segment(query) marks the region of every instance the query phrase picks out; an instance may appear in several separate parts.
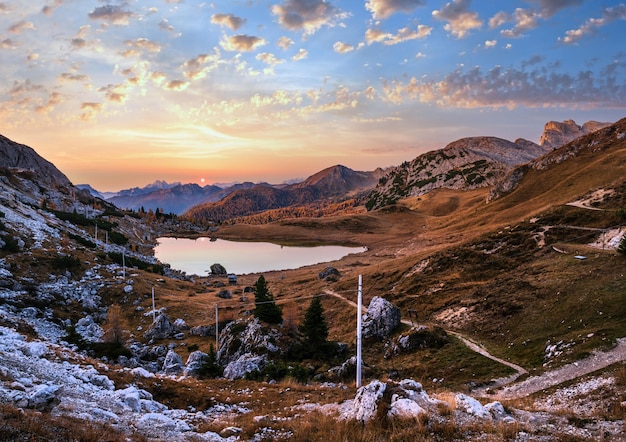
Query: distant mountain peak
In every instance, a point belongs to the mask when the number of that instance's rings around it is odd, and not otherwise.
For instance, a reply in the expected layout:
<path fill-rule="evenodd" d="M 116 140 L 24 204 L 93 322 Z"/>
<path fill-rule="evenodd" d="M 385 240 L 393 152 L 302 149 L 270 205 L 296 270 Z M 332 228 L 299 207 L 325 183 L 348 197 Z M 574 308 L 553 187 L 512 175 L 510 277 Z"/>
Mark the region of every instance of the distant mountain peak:
<path fill-rule="evenodd" d="M 564 145 L 573 140 L 611 125 L 613 123 L 605 123 L 594 121 L 589 121 L 580 126 L 573 119 L 569 119 L 562 122 L 550 121 L 544 126 L 544 129 L 539 141 L 539 145 L 548 148 L 557 148 Z"/>

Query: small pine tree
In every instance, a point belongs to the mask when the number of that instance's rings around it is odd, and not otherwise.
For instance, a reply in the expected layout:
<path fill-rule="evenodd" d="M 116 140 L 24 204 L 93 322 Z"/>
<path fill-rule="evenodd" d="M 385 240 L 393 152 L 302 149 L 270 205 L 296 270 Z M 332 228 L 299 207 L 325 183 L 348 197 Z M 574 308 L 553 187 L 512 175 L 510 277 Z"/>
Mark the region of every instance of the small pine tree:
<path fill-rule="evenodd" d="M 328 348 L 328 328 L 324 316 L 323 308 L 319 297 L 314 297 L 305 313 L 303 323 L 299 326 L 299 330 L 303 337 L 303 349 L 305 354 L 312 357 L 321 357 L 325 355 Z"/>
<path fill-rule="evenodd" d="M 223 375 L 223 368 L 218 364 L 217 357 L 214 346 L 211 344 L 209 352 L 199 371 L 200 377 L 205 378 L 215 378 Z"/>
<path fill-rule="evenodd" d="M 272 324 L 278 324 L 283 322 L 282 314 L 282 309 L 275 304 L 273 296 L 267 286 L 266 281 L 263 275 L 260 275 L 254 286 L 255 300 L 254 316 L 260 320 Z"/>

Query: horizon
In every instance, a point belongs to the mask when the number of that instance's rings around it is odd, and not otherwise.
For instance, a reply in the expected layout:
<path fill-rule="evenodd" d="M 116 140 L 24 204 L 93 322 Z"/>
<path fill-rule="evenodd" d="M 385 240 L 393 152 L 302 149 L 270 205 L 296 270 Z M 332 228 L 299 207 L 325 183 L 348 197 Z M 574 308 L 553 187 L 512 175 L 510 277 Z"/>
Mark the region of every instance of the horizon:
<path fill-rule="evenodd" d="M 626 53 L 622 48 L 626 3 L 616 1 L 596 2 L 580 0 L 519 0 L 505 3 L 479 1 L 369 0 L 360 5 L 346 0 L 274 0 L 269 3 L 195 3 L 178 0 L 88 2 L 0 0 L 0 50 L 3 60 L 0 71 L 5 87 L 0 91 L 2 135 L 29 146 L 61 170 L 73 182 L 84 183 L 104 192 L 142 187 L 157 180 L 186 183 L 283 182 L 341 164 L 352 169 L 366 171 L 398 165 L 467 136 L 497 136 L 511 141 L 521 137 L 537 143 L 546 122 L 573 119 L 579 126 L 588 121 L 616 122 L 626 114 Z"/>

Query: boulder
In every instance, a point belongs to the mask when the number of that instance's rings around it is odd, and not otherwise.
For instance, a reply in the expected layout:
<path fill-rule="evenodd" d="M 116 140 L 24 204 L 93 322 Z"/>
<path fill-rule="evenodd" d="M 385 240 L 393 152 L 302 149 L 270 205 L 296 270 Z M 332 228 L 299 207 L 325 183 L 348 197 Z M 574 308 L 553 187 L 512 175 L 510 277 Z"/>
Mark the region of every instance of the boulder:
<path fill-rule="evenodd" d="M 368 307 L 367 312 L 363 317 L 362 326 L 362 334 L 363 338 L 378 338 L 385 339 L 401 324 L 401 312 L 399 308 L 383 298 L 376 296 L 371 301 Z"/>
<path fill-rule="evenodd" d="M 195 351 L 190 353 L 185 365 L 186 367 L 184 373 L 187 376 L 195 377 L 199 376 L 199 374 L 205 361 L 207 360 L 208 356 L 207 354 L 201 351 Z"/>
<path fill-rule="evenodd" d="M 385 351 L 384 357 L 388 358 L 402 354 L 410 353 L 418 350 L 422 350 L 430 348 L 440 348 L 449 342 L 448 336 L 445 330 L 439 327 L 433 327 L 419 326 L 413 328 L 394 339 Z"/>
<path fill-rule="evenodd" d="M 41 385 L 37 385 L 30 393 L 28 400 L 28 407 L 36 409 L 40 411 L 49 411 L 60 402 L 57 397 L 57 393 L 62 387 L 55 385 L 47 385 L 43 384 Z"/>
<path fill-rule="evenodd" d="M 164 339 L 169 337 L 177 333 L 178 329 L 173 325 L 169 319 L 164 313 L 160 313 L 157 317 L 155 321 L 150 327 L 144 334 L 144 337 L 149 340 L 156 339 Z"/>
<path fill-rule="evenodd" d="M 180 375 L 183 371 L 183 364 L 182 359 L 177 353 L 172 350 L 169 350 L 165 358 L 162 369 L 163 372 L 168 375 Z"/>
<path fill-rule="evenodd" d="M 322 271 L 318 273 L 318 278 L 321 280 L 330 282 L 334 282 L 339 280 L 341 275 L 339 271 L 335 268 L 331 266 L 327 267 Z"/>
<path fill-rule="evenodd" d="M 220 264 L 219 263 L 215 263 L 210 266 L 211 274 L 214 276 L 226 276 L 227 272 L 225 268 Z"/>
<path fill-rule="evenodd" d="M 214 334 L 215 332 L 215 327 L 213 326 L 194 326 L 196 327 L 192 327 L 189 331 L 190 336 L 209 336 Z"/>
<path fill-rule="evenodd" d="M 244 378 L 246 374 L 256 371 L 261 371 L 267 362 L 267 358 L 266 355 L 257 355 L 249 353 L 245 353 L 235 360 L 229 363 L 224 369 L 223 377 L 231 380 Z"/>
<path fill-rule="evenodd" d="M 232 299 L 232 295 L 231 291 L 226 289 L 223 289 L 219 291 L 217 295 L 219 298 L 226 299 Z"/>
<path fill-rule="evenodd" d="M 480 419 L 491 420 L 492 416 L 490 412 L 477 400 L 471 397 L 461 393 L 455 395 L 456 411 L 461 411 L 473 416 L 480 418 Z"/>
<path fill-rule="evenodd" d="M 375 416 L 380 402 L 386 389 L 387 385 L 379 380 L 374 380 L 369 384 L 358 389 L 353 403 L 353 407 L 354 419 L 362 422 L 366 422 Z"/>

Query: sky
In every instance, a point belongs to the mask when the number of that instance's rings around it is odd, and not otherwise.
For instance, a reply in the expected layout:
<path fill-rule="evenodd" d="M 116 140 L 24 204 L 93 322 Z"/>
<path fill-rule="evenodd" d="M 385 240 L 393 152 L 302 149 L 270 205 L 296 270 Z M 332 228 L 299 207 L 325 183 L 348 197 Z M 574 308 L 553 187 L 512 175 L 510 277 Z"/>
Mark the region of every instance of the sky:
<path fill-rule="evenodd" d="M 397 165 L 466 136 L 498 136 L 512 141 L 521 137 L 537 142 L 546 122 L 573 119 L 580 125 L 589 120 L 615 122 L 626 115 L 626 2 L 602 0 L 325 0 L 263 0 L 207 1 L 177 0 L 0 0 L 0 134 L 33 148 L 59 168 L 75 184 L 88 183 L 100 191 L 114 191 L 162 180 L 203 184 L 249 181 L 277 183 L 308 176 L 338 163 L 359 171 Z"/>

